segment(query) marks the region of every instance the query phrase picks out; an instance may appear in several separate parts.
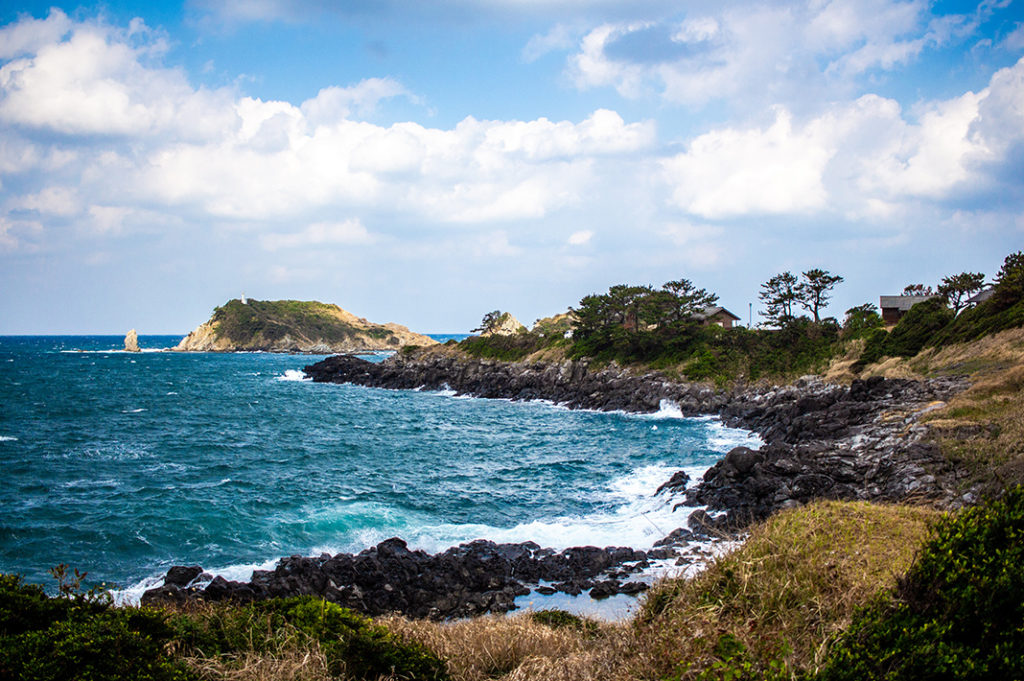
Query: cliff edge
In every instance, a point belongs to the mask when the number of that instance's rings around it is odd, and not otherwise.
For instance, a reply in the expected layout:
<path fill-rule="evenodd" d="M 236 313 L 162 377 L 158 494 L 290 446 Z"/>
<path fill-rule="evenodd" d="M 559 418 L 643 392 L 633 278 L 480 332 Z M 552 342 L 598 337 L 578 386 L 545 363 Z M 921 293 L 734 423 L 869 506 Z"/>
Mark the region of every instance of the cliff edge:
<path fill-rule="evenodd" d="M 211 318 L 186 336 L 173 350 L 178 351 L 208 352 L 255 351 L 284 352 L 340 353 L 379 350 L 396 350 L 405 345 L 427 346 L 437 344 L 433 339 L 410 331 L 407 327 L 394 323 L 376 324 L 354 315 L 335 305 L 312 301 L 264 301 L 249 299 L 245 302 L 235 299 L 215 309 Z"/>

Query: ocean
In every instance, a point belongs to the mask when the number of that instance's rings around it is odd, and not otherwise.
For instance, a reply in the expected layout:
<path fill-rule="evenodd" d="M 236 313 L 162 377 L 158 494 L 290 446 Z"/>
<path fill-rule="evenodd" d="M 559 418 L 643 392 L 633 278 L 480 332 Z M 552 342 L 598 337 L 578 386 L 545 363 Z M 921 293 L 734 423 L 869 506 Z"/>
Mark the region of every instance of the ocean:
<path fill-rule="evenodd" d="M 0 570 L 53 589 L 49 569 L 61 563 L 88 573 L 87 583 L 106 585 L 131 603 L 174 564 L 196 564 L 230 579 L 247 579 L 253 567 L 269 568 L 281 556 L 359 551 L 395 535 L 431 553 L 479 537 L 501 542 L 532 540 L 555 549 L 584 545 L 648 547 L 686 521 L 686 509 L 673 512 L 671 502 L 652 493 L 678 469 L 697 477 L 733 446 L 758 444 L 755 435 L 727 428 L 713 418 L 683 418 L 672 403 L 649 415 L 573 411 L 548 403 L 464 398 L 447 391 L 396 391 L 304 381 L 301 369 L 322 356 L 257 353 L 165 353 L 181 336 L 141 336 L 142 353 L 125 353 L 121 336 L 0 337 Z"/>

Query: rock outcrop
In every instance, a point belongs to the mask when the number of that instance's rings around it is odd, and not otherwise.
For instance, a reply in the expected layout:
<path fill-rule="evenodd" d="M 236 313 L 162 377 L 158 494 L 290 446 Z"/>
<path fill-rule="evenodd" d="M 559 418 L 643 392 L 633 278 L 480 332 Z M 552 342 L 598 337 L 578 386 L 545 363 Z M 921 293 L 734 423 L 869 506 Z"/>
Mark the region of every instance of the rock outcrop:
<path fill-rule="evenodd" d="M 597 599 L 621 593 L 635 594 L 648 589 L 648 584 L 626 578 L 648 566 L 646 552 L 620 547 L 578 547 L 556 552 L 533 543 L 501 544 L 479 539 L 435 555 L 409 549 L 404 541 L 394 537 L 356 555 L 342 554 L 313 557 L 293 556 L 281 559 L 272 571 L 254 571 L 249 582 L 229 581 L 219 577 L 203 582 L 204 574 L 199 566 L 172 566 L 162 586 L 144 592 L 142 603 L 233 600 L 244 602 L 260 599 L 312 594 L 373 616 L 397 612 L 413 617 L 454 618 L 515 609 L 514 598 L 530 593 L 531 587 L 542 593 L 564 592 L 576 595 L 587 590 Z M 662 547 L 653 553 L 665 557 L 675 554 Z M 667 539 L 665 545 L 672 545 L 676 539 Z M 543 581 L 552 585 L 538 586 Z"/>
<path fill-rule="evenodd" d="M 512 335 L 527 331 L 526 327 L 510 313 L 506 312 L 498 317 L 493 324 L 488 326 L 481 334 L 483 336 L 506 335 Z"/>
<path fill-rule="evenodd" d="M 263 301 L 250 299 L 246 301 L 233 300 L 215 310 L 211 318 L 186 336 L 173 350 L 179 351 L 212 352 L 253 351 L 318 353 L 352 352 L 394 350 L 409 345 L 426 346 L 435 345 L 436 341 L 424 335 L 412 332 L 406 327 L 395 323 L 376 324 L 354 315 L 335 305 L 309 301 Z"/>
<path fill-rule="evenodd" d="M 126 335 L 124 341 L 124 350 L 130 352 L 140 352 L 137 333 L 135 329 L 131 329 Z"/>

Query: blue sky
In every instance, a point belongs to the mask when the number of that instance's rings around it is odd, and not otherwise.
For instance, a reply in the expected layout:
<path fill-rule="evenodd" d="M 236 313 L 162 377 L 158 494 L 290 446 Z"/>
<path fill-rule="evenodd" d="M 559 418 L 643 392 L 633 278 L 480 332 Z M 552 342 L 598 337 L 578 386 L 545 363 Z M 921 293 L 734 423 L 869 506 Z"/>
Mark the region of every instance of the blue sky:
<path fill-rule="evenodd" d="M 620 282 L 655 284 L 684 277 L 719 294 L 721 303 L 745 319 L 762 283 L 776 273 L 822 267 L 845 277 L 828 312 L 838 317 L 849 307 L 963 270 L 995 274 L 1005 255 L 1024 246 L 1024 6 L 1013 0 L 977 3 L 870 0 L 684 2 L 587 0 L 366 0 L 357 3 L 322 0 L 189 0 L 185 2 L 5 3 L 0 10 L 0 333 L 186 333 L 231 297 L 319 299 L 377 321 L 397 321 L 423 332 L 468 332 L 490 309 L 508 310 L 528 324 Z"/>

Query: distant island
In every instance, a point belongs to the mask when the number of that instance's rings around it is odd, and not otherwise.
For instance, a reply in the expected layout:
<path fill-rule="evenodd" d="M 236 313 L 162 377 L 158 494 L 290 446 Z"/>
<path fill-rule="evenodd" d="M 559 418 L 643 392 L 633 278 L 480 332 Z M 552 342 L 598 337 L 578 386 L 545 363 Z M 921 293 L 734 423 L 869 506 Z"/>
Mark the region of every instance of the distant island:
<path fill-rule="evenodd" d="M 407 345 L 427 346 L 436 344 L 436 340 L 410 331 L 407 327 L 395 323 L 377 324 L 356 316 L 334 304 L 311 301 L 284 300 L 266 301 L 242 298 L 232 300 L 215 309 L 210 319 L 188 334 L 173 350 L 188 352 L 223 352 L 246 351 L 332 353 L 386 350 L 395 350 Z"/>

